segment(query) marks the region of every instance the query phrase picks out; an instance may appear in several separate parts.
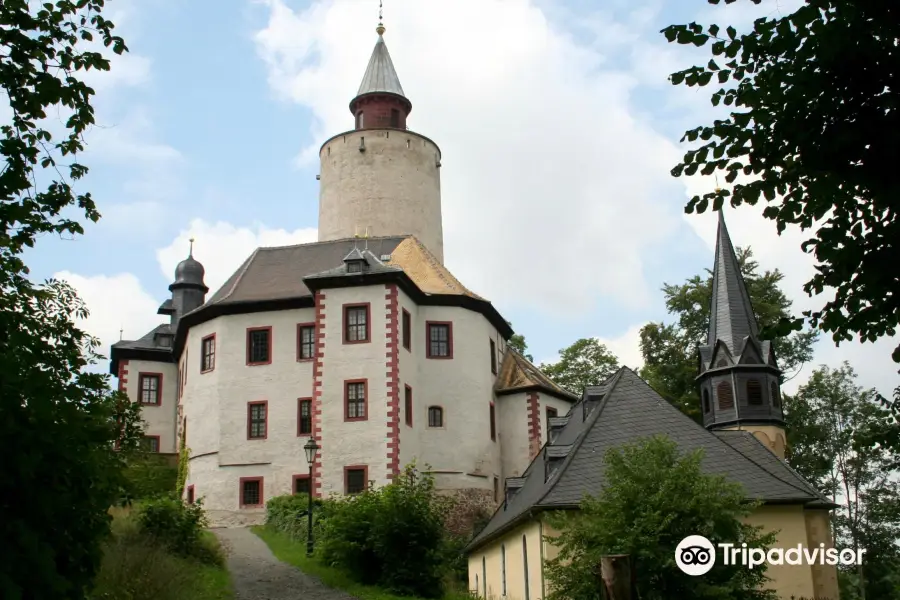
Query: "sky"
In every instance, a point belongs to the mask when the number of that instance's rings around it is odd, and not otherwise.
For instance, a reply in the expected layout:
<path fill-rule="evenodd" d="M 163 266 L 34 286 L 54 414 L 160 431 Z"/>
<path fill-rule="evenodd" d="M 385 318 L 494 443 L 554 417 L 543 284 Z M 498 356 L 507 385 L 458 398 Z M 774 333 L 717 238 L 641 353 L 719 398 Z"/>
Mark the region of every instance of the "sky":
<path fill-rule="evenodd" d="M 666 43 L 659 30 L 671 23 L 716 22 L 746 29 L 755 17 L 790 12 L 801 0 L 768 0 L 713 6 L 702 0 L 384 0 L 385 38 L 406 95 L 414 106 L 407 125 L 441 146 L 445 264 L 468 288 L 489 299 L 525 338 L 537 362 L 551 362 L 562 348 L 583 337 L 599 337 L 628 367 L 640 367 L 639 329 L 649 321 L 668 321 L 661 284 L 678 283 L 712 266 L 716 217 L 683 214 L 688 198 L 715 188 L 712 178 L 675 179 L 669 173 L 684 152 L 681 133 L 718 116 L 709 101 L 711 90 L 674 87 L 666 79 L 671 72 L 708 60 L 708 50 Z M 326 138 L 354 127 L 349 108 L 376 40 L 378 0 L 238 0 L 232 1 L 110 0 L 107 13 L 131 51 L 112 60 L 112 72 L 92 75 L 98 124 L 87 134 L 84 161 L 92 170 L 78 188 L 91 190 L 103 218 L 75 239 L 42 238 L 26 258 L 36 278 L 62 278 L 73 284 L 92 312 L 84 325 L 107 348 L 117 339 L 136 339 L 164 320 L 155 311 L 167 296 L 175 265 L 188 254 L 188 238 L 195 238 L 194 256 L 206 266 L 206 283 L 214 292 L 256 247 L 315 241 L 318 210 L 318 148 Z M 814 271 L 814 259 L 799 249 L 810 233 L 790 228 L 780 236 L 756 206 L 725 209 L 733 243 L 751 247 L 761 267 L 784 272 L 783 289 L 798 311 L 822 306 L 829 293 L 810 299 L 801 288 Z M 836 344 L 823 334 L 813 361 L 784 387 L 792 393 L 817 365 L 849 361 L 859 374 L 859 384 L 888 394 L 900 381 L 889 354 L 900 338 Z"/>

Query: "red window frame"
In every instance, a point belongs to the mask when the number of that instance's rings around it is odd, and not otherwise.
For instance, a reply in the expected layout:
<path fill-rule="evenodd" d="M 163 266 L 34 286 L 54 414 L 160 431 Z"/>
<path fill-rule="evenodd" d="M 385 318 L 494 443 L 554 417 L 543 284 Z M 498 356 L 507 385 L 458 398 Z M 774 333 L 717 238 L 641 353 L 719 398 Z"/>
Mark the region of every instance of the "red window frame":
<path fill-rule="evenodd" d="M 247 439 L 250 440 L 267 439 L 268 419 L 268 403 L 265 399 L 260 401 L 251 401 L 247 403 Z M 253 418 L 252 420 L 253 406 L 264 406 L 265 414 L 263 421 L 263 434 L 260 436 L 253 436 L 252 433 Z"/>

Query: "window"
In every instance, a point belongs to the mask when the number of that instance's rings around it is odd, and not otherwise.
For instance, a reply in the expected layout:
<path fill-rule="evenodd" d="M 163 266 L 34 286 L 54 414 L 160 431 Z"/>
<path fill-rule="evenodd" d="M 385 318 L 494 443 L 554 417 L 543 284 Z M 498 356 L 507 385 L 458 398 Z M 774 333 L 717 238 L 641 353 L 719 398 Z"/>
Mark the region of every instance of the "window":
<path fill-rule="evenodd" d="M 267 436 L 267 401 L 248 402 L 248 439 L 265 439 Z"/>
<path fill-rule="evenodd" d="M 483 556 L 482 561 L 482 572 L 483 598 L 488 598 L 487 588 L 486 567 L 486 557 Z"/>
<path fill-rule="evenodd" d="M 434 428 L 438 428 L 443 427 L 443 411 L 442 407 L 436 406 L 432 406 L 428 408 L 428 427 Z"/>
<path fill-rule="evenodd" d="M 161 405 L 161 392 L 162 374 L 156 373 L 139 373 L 139 384 L 140 404 L 145 405 L 152 405 L 157 406 Z"/>
<path fill-rule="evenodd" d="M 363 270 L 364 265 L 363 261 L 355 260 L 347 262 L 347 273 L 361 273 L 364 269 Z"/>
<path fill-rule="evenodd" d="M 309 475 L 295 475 L 293 478 L 293 494 L 300 494 L 311 495 L 311 483 Z"/>
<path fill-rule="evenodd" d="M 360 380 L 358 381 L 349 381 L 345 383 L 345 421 L 362 420 L 366 420 L 366 396 L 367 380 Z"/>
<path fill-rule="evenodd" d="M 272 331 L 271 327 L 264 327 L 260 328 L 252 328 L 247 330 L 247 365 L 262 365 L 271 363 L 271 337 Z"/>
<path fill-rule="evenodd" d="M 759 381 L 753 380 L 748 380 L 746 386 L 747 397 L 749 405 L 760 406 L 763 404 L 762 387 Z"/>
<path fill-rule="evenodd" d="M 397 109 L 391 109 L 390 122 L 390 127 L 395 128 L 400 128 L 400 111 Z"/>
<path fill-rule="evenodd" d="M 249 477 L 247 478 L 240 478 L 239 484 L 240 486 L 240 508 L 259 507 L 263 506 L 263 477 Z"/>
<path fill-rule="evenodd" d="M 410 386 L 406 385 L 405 390 L 404 404 L 405 420 L 406 425 L 412 427 L 413 425 L 413 403 L 412 390 Z"/>
<path fill-rule="evenodd" d="M 213 334 L 203 338 L 201 342 L 201 372 L 208 372 L 214 370 L 215 366 L 216 340 L 215 334 Z"/>
<path fill-rule="evenodd" d="M 524 580 L 525 600 L 530 600 L 529 577 L 528 564 L 527 541 L 526 536 L 523 534 L 522 539 Z"/>
<path fill-rule="evenodd" d="M 411 317 L 410 313 L 403 309 L 402 314 L 402 342 L 404 348 L 411 351 Z"/>
<path fill-rule="evenodd" d="M 345 467 L 345 494 L 356 494 L 364 492 L 367 487 L 367 467 L 362 466 L 358 467 Z"/>
<path fill-rule="evenodd" d="M 770 390 L 772 406 L 776 408 L 780 408 L 781 404 L 781 398 L 779 389 L 778 384 L 773 380 L 770 385 Z"/>
<path fill-rule="evenodd" d="M 369 341 L 369 304 L 364 305 L 344 306 L 344 343 L 357 343 Z"/>
<path fill-rule="evenodd" d="M 500 487 L 499 483 L 499 479 L 496 475 L 493 478 L 493 499 L 495 503 L 499 502 Z"/>
<path fill-rule="evenodd" d="M 195 489 L 194 485 L 189 485 L 187 488 L 187 503 L 192 505 L 195 501 Z"/>
<path fill-rule="evenodd" d="M 506 559 L 505 544 L 501 544 L 501 578 L 502 596 L 507 596 L 506 573 Z"/>
<path fill-rule="evenodd" d="M 716 395 L 718 400 L 719 410 L 728 410 L 734 408 L 734 402 L 733 391 L 730 384 L 728 382 L 722 381 L 716 387 Z"/>
<path fill-rule="evenodd" d="M 438 323 L 430 322 L 426 324 L 428 337 L 427 342 L 427 358 L 452 358 L 452 323 Z"/>
<path fill-rule="evenodd" d="M 489 408 L 490 435 L 492 441 L 496 441 L 496 427 L 495 410 L 495 406 L 493 402 L 491 402 Z"/>
<path fill-rule="evenodd" d="M 703 389 L 703 407 L 704 413 L 709 413 L 711 410 L 711 406 L 709 396 L 709 392 L 707 389 Z"/>
<path fill-rule="evenodd" d="M 550 419 L 558 416 L 558 412 L 556 408 L 550 407 L 546 407 L 546 424 L 547 434 L 548 440 L 550 433 Z"/>
<path fill-rule="evenodd" d="M 315 325 L 310 323 L 298 324 L 298 352 L 297 356 L 298 360 L 309 360 L 315 358 Z"/>
<path fill-rule="evenodd" d="M 311 435 L 312 431 L 312 421 L 311 408 L 312 400 L 308 398 L 303 398 L 298 400 L 298 436 L 305 435 Z"/>
<path fill-rule="evenodd" d="M 493 339 L 489 340 L 490 352 L 490 358 L 491 370 L 492 374 L 497 374 L 497 362 L 496 345 Z"/>
<path fill-rule="evenodd" d="M 144 436 L 143 440 L 143 444 L 145 451 L 152 453 L 160 453 L 160 436 Z"/>
<path fill-rule="evenodd" d="M 727 362 L 725 359 L 721 359 L 717 362 L 716 367 L 717 368 L 727 367 Z"/>
<path fill-rule="evenodd" d="M 356 128 L 359 129 L 363 128 L 364 120 L 362 111 L 361 111 L 356 114 Z"/>

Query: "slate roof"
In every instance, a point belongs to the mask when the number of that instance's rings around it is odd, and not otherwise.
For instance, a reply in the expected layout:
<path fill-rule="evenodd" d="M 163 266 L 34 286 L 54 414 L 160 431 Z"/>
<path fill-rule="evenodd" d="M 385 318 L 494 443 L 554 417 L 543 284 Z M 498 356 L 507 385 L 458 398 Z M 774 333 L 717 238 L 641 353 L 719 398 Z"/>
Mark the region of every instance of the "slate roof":
<path fill-rule="evenodd" d="M 710 318 L 707 345 L 712 347 L 718 339 L 724 342 L 734 357 L 742 353 L 744 340 L 748 336 L 758 337 L 759 330 L 746 286 L 740 271 L 740 267 L 724 219 L 724 213 L 720 209 L 719 216 L 712 293 Z"/>
<path fill-rule="evenodd" d="M 137 340 L 121 340 L 111 345 L 113 349 L 119 349 L 156 350 L 171 352 L 171 344 L 167 345 L 160 344 L 160 336 L 174 336 L 174 332 L 169 323 L 159 325 Z"/>
<path fill-rule="evenodd" d="M 402 87 L 382 35 L 380 33 L 356 96 L 372 93 L 381 92 L 390 93 L 405 97 Z"/>
<path fill-rule="evenodd" d="M 555 437 L 534 459 L 523 475 L 525 483 L 493 516 L 489 523 L 468 545 L 469 552 L 529 517 L 536 510 L 576 508 L 585 494 L 597 495 L 604 487 L 604 459 L 608 449 L 660 434 L 667 436 L 676 443 L 682 453 L 704 449 L 703 467 L 705 472 L 720 475 L 743 485 L 748 497 L 770 503 L 798 503 L 830 506 L 828 500 L 820 495 L 798 475 L 746 432 L 709 432 L 666 401 L 629 368 L 623 367 L 601 386 L 588 386 L 582 399 L 569 410 L 567 423 Z M 564 459 L 553 458 L 550 449 L 572 446 Z M 545 470 L 549 467 L 556 468 L 555 473 L 545 482 Z"/>
<path fill-rule="evenodd" d="M 539 389 L 561 398 L 576 401 L 578 396 L 567 391 L 560 387 L 552 381 L 532 363 L 511 347 L 508 347 L 500 367 L 494 388 L 497 395 L 509 394 L 524 391 Z"/>

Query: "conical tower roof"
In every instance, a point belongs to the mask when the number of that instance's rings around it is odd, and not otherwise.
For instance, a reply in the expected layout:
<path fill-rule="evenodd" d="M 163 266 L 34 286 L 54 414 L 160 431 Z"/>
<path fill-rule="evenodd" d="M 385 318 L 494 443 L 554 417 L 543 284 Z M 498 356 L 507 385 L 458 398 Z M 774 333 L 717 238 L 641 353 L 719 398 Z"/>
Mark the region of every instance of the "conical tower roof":
<path fill-rule="evenodd" d="M 741 354 L 744 339 L 748 336 L 757 337 L 759 332 L 758 326 L 736 254 L 726 227 L 723 214 L 720 209 L 712 289 L 711 308 L 707 344 L 712 347 L 718 340 L 724 341 L 733 355 Z"/>
<path fill-rule="evenodd" d="M 382 34 L 384 30 L 382 26 L 379 26 L 379 32 L 377 41 L 356 97 L 372 93 L 389 93 L 398 95 L 405 98 L 403 90 Z"/>

